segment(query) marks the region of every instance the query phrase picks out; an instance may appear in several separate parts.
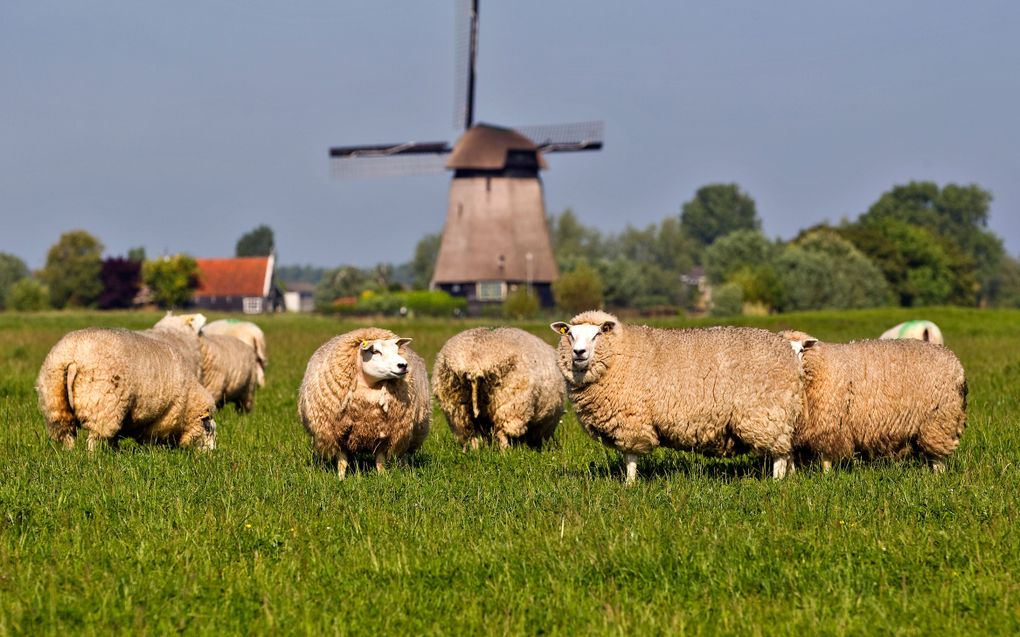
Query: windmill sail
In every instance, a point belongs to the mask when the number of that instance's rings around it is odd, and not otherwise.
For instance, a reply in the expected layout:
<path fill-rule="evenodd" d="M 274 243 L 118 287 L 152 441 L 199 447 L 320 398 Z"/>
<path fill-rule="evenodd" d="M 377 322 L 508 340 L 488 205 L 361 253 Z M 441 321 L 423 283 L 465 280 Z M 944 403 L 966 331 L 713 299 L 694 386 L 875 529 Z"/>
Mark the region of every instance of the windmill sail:
<path fill-rule="evenodd" d="M 478 24 L 478 0 L 457 0 L 455 9 L 456 15 L 455 31 L 456 35 L 455 66 L 454 127 L 467 131 L 474 123 L 474 96 L 475 92 Z"/>
<path fill-rule="evenodd" d="M 600 121 L 590 121 L 570 124 L 523 126 L 512 128 L 534 142 L 540 151 L 544 153 L 555 152 L 568 152 L 588 150 L 600 150 L 603 146 L 604 123 Z"/>
<path fill-rule="evenodd" d="M 443 171 L 448 157 L 452 149 L 447 142 L 408 142 L 400 144 L 383 144 L 337 147 L 329 148 L 333 175 L 342 178 L 350 178 L 383 176 L 436 174 Z"/>

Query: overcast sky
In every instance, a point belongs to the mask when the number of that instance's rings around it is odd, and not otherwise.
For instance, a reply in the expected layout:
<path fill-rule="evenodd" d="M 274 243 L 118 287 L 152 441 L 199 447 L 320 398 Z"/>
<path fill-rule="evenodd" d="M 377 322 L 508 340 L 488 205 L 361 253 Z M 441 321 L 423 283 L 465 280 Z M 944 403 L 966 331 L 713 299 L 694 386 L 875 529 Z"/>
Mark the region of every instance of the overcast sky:
<path fill-rule="evenodd" d="M 0 7 L 0 248 L 39 268 L 61 232 L 80 227 L 100 237 L 110 255 L 143 245 L 151 256 L 184 251 L 195 256 L 231 256 L 238 236 L 264 222 L 274 229 L 281 262 L 327 266 L 407 261 L 421 235 L 442 229 L 449 175 L 341 181 L 331 176 L 327 153 L 329 145 L 454 139 L 454 1 L 203 0 L 199 2 L 2 0 Z M 553 155 L 544 179 L 548 211 L 573 207 L 583 221 L 608 232 L 660 222 L 708 182 L 736 182 L 755 199 L 767 235 L 788 238 L 816 222 L 856 217 L 893 185 L 913 180 L 978 184 L 994 193 L 990 223 L 1014 255 L 1020 247 L 1020 5 L 1011 1 L 740 2 L 481 1 L 477 120 L 508 125 L 547 124 L 602 119 L 607 125 L 603 152 Z"/>

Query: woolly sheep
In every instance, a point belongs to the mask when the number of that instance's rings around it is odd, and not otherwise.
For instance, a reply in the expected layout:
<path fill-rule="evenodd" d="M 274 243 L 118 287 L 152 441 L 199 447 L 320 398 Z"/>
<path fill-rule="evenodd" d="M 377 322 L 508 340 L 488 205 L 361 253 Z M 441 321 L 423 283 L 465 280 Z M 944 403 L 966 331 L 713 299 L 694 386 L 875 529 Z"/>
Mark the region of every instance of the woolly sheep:
<path fill-rule="evenodd" d="M 214 334 L 230 336 L 240 340 L 248 345 L 254 350 L 259 367 L 258 374 L 258 387 L 264 386 L 265 380 L 264 372 L 267 362 L 266 340 L 263 331 L 257 325 L 251 322 L 234 319 L 221 319 L 208 323 L 203 330 L 203 334 Z"/>
<path fill-rule="evenodd" d="M 966 423 L 967 384 L 963 368 L 956 356 L 946 347 L 914 340 L 867 340 L 844 344 L 824 343 L 802 332 L 787 331 L 781 333 L 799 353 L 804 371 L 806 407 L 794 437 L 794 447 L 798 454 L 820 458 L 824 470 L 829 470 L 833 461 L 858 454 L 866 458 L 883 457 L 899 458 L 915 454 L 926 456 L 935 472 L 944 472 L 945 460 L 957 447 Z"/>
<path fill-rule="evenodd" d="M 298 412 L 306 431 L 311 435 L 314 451 L 326 461 L 336 461 L 339 478 L 344 479 L 352 454 L 367 453 L 374 455 L 377 472 L 383 472 L 386 460 L 412 453 L 420 447 L 429 432 L 432 410 L 425 362 L 407 346 L 411 339 L 398 337 L 390 331 L 376 328 L 362 328 L 335 337 L 319 348 L 310 359 L 299 391 Z"/>
<path fill-rule="evenodd" d="M 512 439 L 521 439 L 533 446 L 538 446 L 553 435 L 563 413 L 566 394 L 564 380 L 558 368 L 556 350 L 539 338 L 516 327 L 469 329 L 449 339 L 437 355 L 433 370 L 433 391 L 454 435 L 460 444 L 476 448 L 483 437 L 494 440 L 500 449 L 506 448 Z"/>
<path fill-rule="evenodd" d="M 899 324 L 884 332 L 880 337 L 881 340 L 896 339 L 913 339 L 930 342 L 939 345 L 944 345 L 944 340 L 941 331 L 935 323 L 925 320 L 911 320 Z"/>
<path fill-rule="evenodd" d="M 248 412 L 253 408 L 255 391 L 258 384 L 260 367 L 257 362 L 255 351 L 243 342 L 233 337 L 216 334 L 207 334 L 203 332 L 199 340 L 202 354 L 202 367 L 201 378 L 203 386 L 209 391 L 218 407 L 232 402 L 239 411 Z"/>
<path fill-rule="evenodd" d="M 590 435 L 625 454 L 627 483 L 635 482 L 637 458 L 659 446 L 694 450 L 713 455 L 728 455 L 748 450 L 772 458 L 772 477 L 783 478 L 791 466 L 792 435 L 804 401 L 798 362 L 788 343 L 774 333 L 754 328 L 725 327 L 675 330 L 621 324 L 615 316 L 597 310 L 576 315 L 569 323 L 552 323 L 551 328 L 562 336 L 559 345 L 559 365 L 580 422 Z"/>
<path fill-rule="evenodd" d="M 73 448 L 79 428 L 88 430 L 88 447 L 91 452 L 101 440 L 115 445 L 119 438 L 131 438 L 141 442 L 154 442 L 214 449 L 216 425 L 212 417 L 215 407 L 212 397 L 200 384 L 192 359 L 174 344 L 168 334 L 155 331 L 136 332 L 120 329 L 89 328 L 68 333 L 53 347 L 43 362 L 36 383 L 40 408 L 44 416 L 49 436 L 69 449 Z"/>

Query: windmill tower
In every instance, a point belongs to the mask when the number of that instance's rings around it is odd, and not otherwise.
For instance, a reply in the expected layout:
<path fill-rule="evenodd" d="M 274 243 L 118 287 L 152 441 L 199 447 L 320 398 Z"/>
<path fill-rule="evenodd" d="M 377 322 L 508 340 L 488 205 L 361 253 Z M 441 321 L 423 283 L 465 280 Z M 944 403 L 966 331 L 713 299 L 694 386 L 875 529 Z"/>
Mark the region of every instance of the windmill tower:
<path fill-rule="evenodd" d="M 551 285 L 559 276 L 548 232 L 540 170 L 546 169 L 545 153 L 599 150 L 602 146 L 602 122 L 509 128 L 474 122 L 474 102 L 478 32 L 478 0 L 458 0 L 457 90 L 455 124 L 465 131 L 452 147 L 446 142 L 416 142 L 338 147 L 329 149 L 335 174 L 342 177 L 431 173 L 445 169 L 453 171 L 447 214 L 431 286 L 468 299 L 470 309 L 477 310 L 482 304 L 500 302 L 518 286 L 528 286 L 546 307 L 553 304 Z"/>

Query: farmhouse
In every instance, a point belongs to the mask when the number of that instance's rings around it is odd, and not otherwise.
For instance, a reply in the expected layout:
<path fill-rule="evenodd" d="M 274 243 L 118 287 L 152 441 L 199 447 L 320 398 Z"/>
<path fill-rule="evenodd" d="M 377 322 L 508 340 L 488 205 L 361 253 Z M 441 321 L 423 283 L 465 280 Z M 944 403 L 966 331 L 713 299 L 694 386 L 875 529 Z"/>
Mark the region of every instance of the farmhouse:
<path fill-rule="evenodd" d="M 194 306 L 203 309 L 254 314 L 277 311 L 283 309 L 283 296 L 274 279 L 275 255 L 263 257 L 216 258 L 196 259 L 200 273 L 200 283 L 193 296 Z"/>

